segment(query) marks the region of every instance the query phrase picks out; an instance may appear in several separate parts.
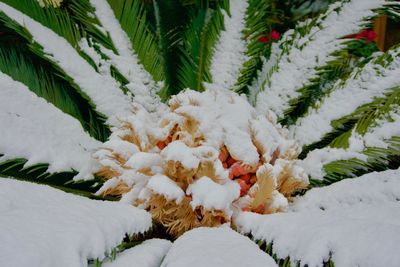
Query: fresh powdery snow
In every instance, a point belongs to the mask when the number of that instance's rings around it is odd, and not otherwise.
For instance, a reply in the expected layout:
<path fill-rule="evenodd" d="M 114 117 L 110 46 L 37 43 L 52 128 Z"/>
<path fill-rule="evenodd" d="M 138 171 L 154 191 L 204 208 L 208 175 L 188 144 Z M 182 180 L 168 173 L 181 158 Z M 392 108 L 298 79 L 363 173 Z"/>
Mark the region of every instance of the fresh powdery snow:
<path fill-rule="evenodd" d="M 115 80 L 111 77 L 105 76 L 97 73 L 89 63 L 83 59 L 71 45 L 63 38 L 19 11 L 3 3 L 0 3 L 0 10 L 17 23 L 25 27 L 32 36 L 33 40 L 42 46 L 44 51 L 49 59 L 57 63 L 79 86 L 82 91 L 89 96 L 96 106 L 97 111 L 109 117 L 108 122 L 113 125 L 118 125 L 118 121 L 116 117 L 121 116 L 125 116 L 131 114 L 131 101 L 128 96 L 124 95 Z"/>
<path fill-rule="evenodd" d="M 0 117 L 3 127 L 0 127 L 0 138 L 2 141 L 0 145 L 0 152 L 4 154 L 0 159 L 3 161 L 8 159 L 23 158 L 29 159 L 25 166 L 28 166 L 40 163 L 48 163 L 49 167 L 48 172 L 55 172 L 68 171 L 75 170 L 80 172 L 79 178 L 88 178 L 92 176 L 91 171 L 95 163 L 91 156 L 94 150 L 98 148 L 101 143 L 90 137 L 83 129 L 79 122 L 70 116 L 62 112 L 44 99 L 37 96 L 33 93 L 23 84 L 13 80 L 8 76 L 0 72 Z"/>
<path fill-rule="evenodd" d="M 191 204 L 193 209 L 199 206 L 203 207 L 210 210 L 214 209 L 217 210 L 222 210 L 226 212 L 226 214 L 231 215 L 231 203 L 235 200 L 239 198 L 240 194 L 240 188 L 238 184 L 234 182 L 229 180 L 224 184 L 220 184 L 215 182 L 208 177 L 202 177 L 189 186 L 187 190 L 187 194 L 191 195 L 192 199 Z"/>
<path fill-rule="evenodd" d="M 102 259 L 121 243 L 126 234 L 137 234 L 146 232 L 152 225 L 151 216 L 147 212 L 125 204 L 115 202 L 97 201 L 65 193 L 47 186 L 39 185 L 0 177 L 0 266 L 27 267 L 35 266 L 46 267 L 68 267 L 87 266 L 89 259 Z"/>
<path fill-rule="evenodd" d="M 274 67 L 275 70 L 270 77 L 267 85 L 263 82 L 264 90 L 258 95 L 257 104 L 257 108 L 261 110 L 267 108 L 272 110 L 281 118 L 285 110 L 289 108 L 290 100 L 295 98 L 300 94 L 296 91 L 307 84 L 312 78 L 316 77 L 318 71 L 315 67 L 324 65 L 334 58 L 329 55 L 342 47 L 347 40 L 341 38 L 347 35 L 356 33 L 362 29 L 365 25 L 365 19 L 373 15 L 373 10 L 381 7 L 390 2 L 383 0 L 353 0 L 343 4 L 336 4 L 331 6 L 331 10 L 328 16 L 321 21 L 320 24 L 312 28 L 308 34 L 298 40 L 286 50 L 291 52 L 281 54 L 279 59 Z M 334 11 L 340 5 L 340 11 Z M 273 66 L 268 66 L 269 70 Z M 352 105 L 351 101 L 347 101 Z"/>
<path fill-rule="evenodd" d="M 158 174 L 151 177 L 147 185 L 147 188 L 158 194 L 165 196 L 167 200 L 174 200 L 178 203 L 181 202 L 185 195 L 185 192 L 172 180 L 167 176 Z"/>
<path fill-rule="evenodd" d="M 170 241 L 159 239 L 151 239 L 145 241 L 142 243 L 117 255 L 116 259 L 112 261 L 108 260 L 102 263 L 101 267 L 127 267 L 131 266 L 144 267 L 159 267 L 165 255 L 169 250 L 172 244 Z"/>
<path fill-rule="evenodd" d="M 308 153 L 306 158 L 299 161 L 299 165 L 304 169 L 306 173 L 310 175 L 313 179 L 317 179 L 322 180 L 326 173 L 324 171 L 324 166 L 329 163 L 334 161 L 343 160 L 354 159 L 354 158 L 362 160 L 367 160 L 367 156 L 363 154 L 359 151 L 355 152 L 348 149 L 338 148 L 327 147 L 320 149 L 316 149 Z"/>
<path fill-rule="evenodd" d="M 345 180 L 323 188 L 314 188 L 301 197 L 295 200 L 288 213 L 261 215 L 244 211 L 235 218 L 235 222 L 241 232 L 246 233 L 251 233 L 255 239 L 273 242 L 273 249 L 279 258 L 285 258 L 289 256 L 293 262 L 300 260 L 302 265 L 306 264 L 310 267 L 323 266 L 323 262 L 328 260 L 330 255 L 336 266 L 346 267 L 357 266 L 397 266 L 400 261 L 400 255 L 398 251 L 398 245 L 400 241 L 400 170 L 390 170 L 382 172 L 368 174 L 358 178 Z"/>
<path fill-rule="evenodd" d="M 209 88 L 222 89 L 233 89 L 234 86 L 239 76 L 240 70 L 244 63 L 248 59 L 245 55 L 246 49 L 246 43 L 243 39 L 243 32 L 245 29 L 245 17 L 248 5 L 248 1 L 240 0 L 236 0 L 234 1 L 230 1 L 230 15 L 228 15 L 226 11 L 223 11 L 225 28 L 220 34 L 218 42 L 215 46 L 211 64 L 210 72 L 212 77 L 213 82 L 206 85 Z"/>
<path fill-rule="evenodd" d="M 248 266 L 255 267 L 262 267 L 277 266 L 274 260 L 267 254 L 259 249 L 257 245 L 248 238 L 239 234 L 227 227 L 213 228 L 208 228 L 202 227 L 187 232 L 175 241 L 170 249 L 160 267 L 223 267 L 221 266 L 238 267 Z"/>
<path fill-rule="evenodd" d="M 387 148 L 387 143 L 384 141 L 396 136 L 400 136 L 400 114 L 399 114 L 393 112 L 390 114 L 391 120 L 387 121 L 378 121 L 376 127 L 371 127 L 368 131 L 363 137 L 366 146 L 371 147 L 376 147 Z"/>

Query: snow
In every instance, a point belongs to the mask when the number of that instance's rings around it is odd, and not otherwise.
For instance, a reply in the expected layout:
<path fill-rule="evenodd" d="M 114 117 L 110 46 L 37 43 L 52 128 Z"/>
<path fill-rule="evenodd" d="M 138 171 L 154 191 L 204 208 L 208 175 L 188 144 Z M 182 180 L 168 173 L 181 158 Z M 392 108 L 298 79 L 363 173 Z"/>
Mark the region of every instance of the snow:
<path fill-rule="evenodd" d="M 275 124 L 260 114 L 255 120 L 251 121 L 251 126 L 254 137 L 260 144 L 262 148 L 262 155 L 265 162 L 269 162 L 272 158 L 273 153 L 277 149 L 279 149 L 280 153 L 284 154 L 296 146 L 296 142 L 293 140 L 288 140 L 283 132 L 283 128 L 279 125 Z"/>
<path fill-rule="evenodd" d="M 295 138 L 303 145 L 308 145 L 321 139 L 327 133 L 333 130 L 331 123 L 334 120 L 350 114 L 358 107 L 362 105 L 370 102 L 377 97 L 383 97 L 387 91 L 400 84 L 400 77 L 398 74 L 400 67 L 400 48 L 396 48 L 386 53 L 391 55 L 393 59 L 387 67 L 382 67 L 380 64 L 381 57 L 379 55 L 365 66 L 361 71 L 355 70 L 351 77 L 342 87 L 337 86 L 333 92 L 323 100 L 319 107 L 312 109 L 305 117 L 301 118 L 291 130 Z"/>
<path fill-rule="evenodd" d="M 159 267 L 165 255 L 173 244 L 169 241 L 160 239 L 151 239 L 145 241 L 142 243 L 117 255 L 116 259 L 113 261 L 107 261 L 102 263 L 102 267 L 126 267 L 130 266 L 151 267 Z"/>
<path fill-rule="evenodd" d="M 180 203 L 184 197 L 185 196 L 185 192 L 172 180 L 167 176 L 163 175 L 154 175 L 149 181 L 146 187 L 152 190 L 156 193 L 164 196 L 168 200 L 176 200 L 176 203 Z"/>
<path fill-rule="evenodd" d="M 365 25 L 366 18 L 374 15 L 374 10 L 382 7 L 391 2 L 383 0 L 353 0 L 348 2 L 332 5 L 327 14 L 322 16 L 317 23 L 317 25 L 311 28 L 306 36 L 290 40 L 287 44 L 283 43 L 283 47 L 290 45 L 281 54 L 275 66 L 270 66 L 264 71 L 269 72 L 273 67 L 274 69 L 270 77 L 262 83 L 265 90 L 258 94 L 257 103 L 257 109 L 261 110 L 268 109 L 272 110 L 280 117 L 284 116 L 284 111 L 289 108 L 289 101 L 300 95 L 297 90 L 310 83 L 310 80 L 316 77 L 318 71 L 316 67 L 324 65 L 334 58 L 330 56 L 333 52 L 342 48 L 347 39 L 339 39 L 344 36 L 359 32 Z M 340 5 L 340 11 L 335 11 Z"/>
<path fill-rule="evenodd" d="M 243 38 L 243 32 L 245 29 L 245 18 L 248 5 L 248 1 L 240 0 L 230 1 L 230 9 L 231 17 L 224 10 L 224 21 L 225 29 L 221 33 L 217 44 L 215 45 L 211 63 L 210 71 L 213 83 L 206 84 L 206 88 L 225 89 L 232 90 L 239 76 L 241 69 L 248 58 L 245 54 L 247 49 L 247 45 Z"/>
<path fill-rule="evenodd" d="M 186 233 L 175 241 L 170 249 L 160 267 L 190 267 L 219 266 L 240 267 L 244 266 L 261 267 L 277 266 L 273 259 L 267 254 L 259 249 L 257 245 L 248 238 L 237 233 L 229 228 L 197 228 Z"/>
<path fill-rule="evenodd" d="M 8 76 L 0 72 L 0 120 L 2 124 L 0 128 L 0 153 L 5 155 L 0 160 L 4 161 L 8 159 L 23 158 L 28 159 L 25 167 L 41 163 L 49 163 L 48 172 L 58 172 L 75 170 L 82 173 L 78 174 L 80 178 L 88 178 L 92 177 L 91 168 L 97 165 L 91 158 L 91 153 L 100 146 L 100 143 L 88 135 L 77 120 L 61 111 L 44 99 L 37 96 L 32 92 L 23 84 L 13 80 Z"/>
<path fill-rule="evenodd" d="M 299 161 L 299 165 L 303 167 L 303 168 L 313 179 L 317 179 L 322 180 L 325 175 L 325 173 L 323 169 L 324 165 L 334 161 L 342 160 L 346 160 L 356 158 L 362 160 L 367 160 L 367 156 L 360 153 L 361 151 L 357 152 L 349 151 L 348 149 L 327 147 L 320 149 L 316 149 L 310 152 L 304 160 Z"/>
<path fill-rule="evenodd" d="M 125 166 L 132 168 L 136 170 L 141 170 L 149 167 L 149 166 L 153 167 L 162 165 L 162 157 L 158 154 L 154 153 L 138 152 L 134 154 L 133 154 L 125 164 Z"/>
<path fill-rule="evenodd" d="M 139 151 L 138 147 L 134 144 L 123 140 L 113 139 L 109 140 L 102 144 L 102 147 L 107 151 L 111 151 L 115 152 L 119 154 L 125 158 L 130 158 L 135 153 L 139 152 Z"/>
<path fill-rule="evenodd" d="M 88 62 L 84 60 L 70 44 L 63 38 L 34 20 L 15 9 L 3 3 L 0 3 L 0 10 L 17 23 L 24 26 L 32 36 L 33 40 L 42 46 L 47 58 L 59 65 L 66 73 L 95 104 L 96 110 L 108 117 L 108 123 L 112 125 L 118 125 L 119 121 L 115 118 L 121 116 L 125 116 L 131 113 L 131 101 L 128 96 L 124 95 L 118 85 L 112 77 L 102 75 L 96 72 Z"/>
<path fill-rule="evenodd" d="M 365 134 L 363 138 L 365 141 L 365 146 L 370 147 L 376 147 L 387 148 L 387 143 L 384 142 L 394 136 L 400 136 L 400 115 L 393 112 L 390 115 L 391 121 L 378 121 L 377 126 L 373 127 Z"/>
<path fill-rule="evenodd" d="M 247 102 L 246 98 L 238 95 L 230 91 L 220 89 L 216 90 L 212 89 L 201 93 L 187 91 L 171 98 L 170 104 L 179 103 L 184 104 L 174 111 L 180 115 L 192 118 L 199 123 L 199 133 L 205 137 L 205 141 L 201 144 L 211 146 L 219 149 L 222 144 L 226 146 L 230 153 L 235 159 L 243 161 L 248 164 L 253 165 L 259 161 L 259 155 L 256 148 L 252 142 L 249 122 L 257 116 L 256 112 L 252 106 Z M 190 103 L 193 99 L 197 102 L 195 106 Z"/>
<path fill-rule="evenodd" d="M 151 227 L 151 217 L 147 212 L 128 205 L 114 202 L 96 201 L 74 195 L 68 194 L 56 189 L 46 186 L 2 178 L 0 182 L 0 266 L 16 266 L 20 267 L 29 266 L 54 267 L 87 266 L 88 259 L 102 259 L 114 248 L 121 243 L 126 233 L 130 235 L 143 233 Z"/>
<path fill-rule="evenodd" d="M 186 192 L 187 194 L 192 196 L 191 207 L 192 205 L 193 210 L 197 207 L 202 206 L 206 209 L 212 210 L 213 209 L 225 211 L 226 214 L 230 214 L 230 206 L 233 201 L 239 198 L 240 194 L 240 186 L 236 183 L 228 180 L 225 184 L 219 184 L 213 181 L 208 177 L 204 176 L 206 177 L 202 177 L 189 186 Z"/>
<path fill-rule="evenodd" d="M 375 204 L 384 205 L 389 202 L 394 203 L 399 202 L 400 190 L 399 186 L 400 182 L 400 169 L 380 172 L 373 172 L 357 178 L 346 179 L 326 187 L 310 189 L 306 195 L 297 198 L 291 209 L 295 211 L 317 210 L 323 208 L 324 210 L 339 209 L 344 206 L 353 206 L 361 203 L 366 204 Z"/>
<path fill-rule="evenodd" d="M 296 199 L 289 212 L 280 214 L 262 215 L 246 212 L 240 214 L 235 218 L 235 222 L 240 231 L 244 233 L 251 233 L 256 240 L 264 240 L 269 243 L 273 241 L 273 249 L 279 258 L 290 256 L 292 261 L 301 260 L 301 265 L 316 266 L 323 266 L 323 261 L 328 261 L 330 253 L 336 266 L 396 266 L 400 260 L 400 256 L 397 252 L 400 239 L 400 211 L 399 207 L 400 187 L 399 170 L 391 170 L 378 173 L 373 173 L 354 179 L 344 180 L 324 188 L 315 188 L 306 193 L 306 195 Z"/>
<path fill-rule="evenodd" d="M 187 146 L 181 141 L 175 141 L 171 143 L 161 152 L 161 155 L 165 161 L 179 161 L 185 168 L 192 169 L 196 169 L 201 161 L 194 155 L 193 154 L 193 149 Z"/>

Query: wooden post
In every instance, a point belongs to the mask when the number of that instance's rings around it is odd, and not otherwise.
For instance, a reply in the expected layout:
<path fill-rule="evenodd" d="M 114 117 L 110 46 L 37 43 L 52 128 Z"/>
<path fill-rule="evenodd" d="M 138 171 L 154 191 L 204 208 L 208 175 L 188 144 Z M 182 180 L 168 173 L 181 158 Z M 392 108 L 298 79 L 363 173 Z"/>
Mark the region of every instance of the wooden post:
<path fill-rule="evenodd" d="M 386 16 L 382 16 L 375 19 L 373 29 L 377 34 L 377 38 L 375 42 L 381 51 L 384 51 L 385 49 L 386 28 L 387 24 L 387 18 Z"/>

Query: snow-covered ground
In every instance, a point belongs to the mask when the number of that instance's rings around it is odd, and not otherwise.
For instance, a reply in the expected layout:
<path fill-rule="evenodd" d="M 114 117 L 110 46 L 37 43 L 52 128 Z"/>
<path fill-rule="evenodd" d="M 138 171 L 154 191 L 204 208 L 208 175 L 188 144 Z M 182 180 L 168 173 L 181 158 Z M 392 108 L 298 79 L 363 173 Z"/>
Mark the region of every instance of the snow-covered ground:
<path fill-rule="evenodd" d="M 25 267 L 39 266 L 44 267 L 74 267 L 87 266 L 89 259 L 102 259 L 121 243 L 126 234 L 132 235 L 146 232 L 151 226 L 151 216 L 145 211 L 126 204 L 110 202 L 97 201 L 73 195 L 45 186 L 3 178 L 0 179 L 0 266 Z"/>

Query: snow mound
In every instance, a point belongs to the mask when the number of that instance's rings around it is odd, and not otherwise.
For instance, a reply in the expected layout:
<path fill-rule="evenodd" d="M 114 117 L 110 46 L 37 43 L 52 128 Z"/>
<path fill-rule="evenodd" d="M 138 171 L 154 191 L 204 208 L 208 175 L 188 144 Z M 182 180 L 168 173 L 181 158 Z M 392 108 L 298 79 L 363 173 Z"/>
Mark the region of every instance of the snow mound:
<path fill-rule="evenodd" d="M 55 267 L 87 266 L 88 259 L 103 259 L 115 247 L 121 243 L 126 234 L 130 235 L 146 232 L 151 226 L 151 217 L 147 212 L 125 204 L 112 202 L 90 200 L 85 198 L 65 193 L 47 186 L 1 178 L 0 183 L 0 266 L 16 266 L 21 267 L 28 266 Z"/>
<path fill-rule="evenodd" d="M 229 228 L 197 228 L 186 233 L 174 242 L 170 250 L 167 254 L 161 266 L 162 267 L 202 267 L 206 266 L 211 267 L 223 266 L 236 267 L 250 266 L 255 267 L 262 267 L 277 266 L 273 259 L 267 254 L 259 249 L 257 245 L 248 238 L 237 233 Z"/>
<path fill-rule="evenodd" d="M 400 256 L 398 252 L 398 245 L 400 241 L 400 170 L 390 170 L 385 172 L 373 173 L 349 180 L 344 180 L 327 187 L 312 189 L 303 197 L 296 200 L 291 208 L 291 212 L 283 214 L 262 215 L 246 212 L 241 213 L 235 218 L 235 222 L 241 232 L 246 233 L 251 233 L 255 239 L 273 243 L 273 249 L 279 258 L 285 258 L 289 255 L 293 262 L 301 260 L 301 265 L 316 266 L 323 266 L 323 262 L 328 260 L 330 256 L 336 266 L 396 266 L 400 261 Z"/>
<path fill-rule="evenodd" d="M 103 262 L 102 267 L 125 267 L 129 266 L 152 267 L 159 267 L 161 263 L 163 258 L 170 248 L 172 243 L 170 241 L 159 239 L 151 239 L 145 241 L 142 243 L 117 255 L 116 260 L 112 261 Z"/>

